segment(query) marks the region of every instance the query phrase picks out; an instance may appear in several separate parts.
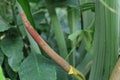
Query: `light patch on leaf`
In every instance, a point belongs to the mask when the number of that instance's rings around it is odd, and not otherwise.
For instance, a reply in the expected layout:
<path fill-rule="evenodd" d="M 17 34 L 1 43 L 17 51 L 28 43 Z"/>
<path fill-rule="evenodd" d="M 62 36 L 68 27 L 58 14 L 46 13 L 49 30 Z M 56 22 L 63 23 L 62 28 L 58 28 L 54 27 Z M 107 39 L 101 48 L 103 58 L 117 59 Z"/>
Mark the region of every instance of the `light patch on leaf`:
<path fill-rule="evenodd" d="M 69 35 L 68 38 L 69 39 L 72 41 L 74 41 L 76 38 L 77 40 L 77 38 L 80 34 L 82 36 L 83 31 L 81 30 L 79 30 Z"/>

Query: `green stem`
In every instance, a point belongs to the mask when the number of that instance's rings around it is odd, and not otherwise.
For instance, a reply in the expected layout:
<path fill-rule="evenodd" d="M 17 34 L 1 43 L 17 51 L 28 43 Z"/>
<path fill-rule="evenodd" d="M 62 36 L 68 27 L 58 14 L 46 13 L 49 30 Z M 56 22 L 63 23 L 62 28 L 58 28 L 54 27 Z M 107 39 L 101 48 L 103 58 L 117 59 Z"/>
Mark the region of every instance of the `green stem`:
<path fill-rule="evenodd" d="M 109 80 L 110 75 L 113 68 L 115 64 L 117 59 L 118 47 L 118 38 L 117 34 L 118 30 L 117 32 L 118 27 L 116 23 L 117 22 L 116 15 L 107 8 L 102 4 L 101 4 L 100 0 L 96 0 L 96 11 L 95 9 L 96 17 L 95 31 L 94 42 L 94 58 L 92 67 L 90 75 L 90 79 L 88 80 Z M 116 0 L 104 0 L 107 4 L 114 8 L 116 7 Z"/>
<path fill-rule="evenodd" d="M 62 28 L 57 16 L 55 9 L 53 6 L 54 5 L 50 5 L 53 3 L 49 0 L 46 0 L 47 6 L 47 7 L 51 21 L 54 31 L 57 43 L 59 48 L 60 54 L 64 59 L 66 57 L 68 52 L 67 49 L 65 40 L 64 35 L 61 28 Z"/>
<path fill-rule="evenodd" d="M 68 20 L 70 31 L 71 34 L 75 32 L 77 29 L 77 27 L 79 20 L 78 14 L 79 16 L 78 11 L 79 10 L 72 8 L 69 7 L 68 10 Z M 72 51 L 72 52 L 69 58 L 70 60 L 71 65 L 75 66 L 75 50 L 74 46 L 75 46 L 76 41 L 75 39 L 72 43 L 71 41 L 71 45 L 72 49 L 74 49 L 74 51 Z"/>

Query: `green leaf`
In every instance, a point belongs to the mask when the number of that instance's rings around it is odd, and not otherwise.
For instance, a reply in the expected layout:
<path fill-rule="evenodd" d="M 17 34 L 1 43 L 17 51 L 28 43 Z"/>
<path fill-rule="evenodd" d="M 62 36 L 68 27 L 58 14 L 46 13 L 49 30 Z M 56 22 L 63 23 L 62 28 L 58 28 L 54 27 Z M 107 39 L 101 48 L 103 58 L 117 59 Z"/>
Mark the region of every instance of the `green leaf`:
<path fill-rule="evenodd" d="M 12 80 L 8 78 L 7 78 L 4 80 Z"/>
<path fill-rule="evenodd" d="M 92 51 L 93 45 L 92 43 L 93 41 L 92 31 L 90 30 L 84 30 L 84 40 L 86 47 L 87 52 L 88 51 Z"/>
<path fill-rule="evenodd" d="M 12 80 L 8 78 L 7 78 L 4 80 Z"/>
<path fill-rule="evenodd" d="M 8 63 L 8 60 L 5 56 L 4 63 L 3 63 L 5 75 L 10 76 L 8 77 L 12 80 L 16 80 L 18 76 L 17 73 L 14 72 L 11 68 Z M 7 80 L 9 80 L 8 78 Z"/>
<path fill-rule="evenodd" d="M 72 40 L 70 41 L 75 41 L 73 40 L 77 39 L 78 35 L 79 37 L 80 35 L 82 40 L 83 32 L 82 30 L 77 31 L 79 30 L 76 31 L 68 36 L 68 39 Z"/>
<path fill-rule="evenodd" d="M 1 41 L 1 45 L 0 46 L 2 51 L 8 58 L 8 62 L 10 66 L 14 71 L 18 71 L 20 64 L 23 58 L 23 51 L 22 53 L 23 46 L 23 42 L 21 38 L 21 37 L 18 36 L 18 37 L 13 36 L 15 37 L 11 36 L 14 38 L 12 38 L 9 36 L 8 36 Z"/>
<path fill-rule="evenodd" d="M 43 11 L 37 12 L 37 11 L 33 13 L 33 17 L 36 25 L 36 29 L 40 28 L 44 28 L 43 24 L 42 26 L 40 25 L 44 23 L 45 24 L 46 23 L 47 25 L 45 18 L 45 12 Z M 48 27 L 49 27 L 49 26 L 48 25 Z"/>
<path fill-rule="evenodd" d="M 20 79 L 21 80 L 56 80 L 56 72 L 55 68 L 51 63 L 49 60 L 42 56 L 38 54 L 32 53 L 23 61 L 23 62 L 20 67 L 19 73 Z"/>
<path fill-rule="evenodd" d="M 10 27 L 0 16 L 0 32 L 3 32 L 9 29 Z"/>
<path fill-rule="evenodd" d="M 35 24 L 31 13 L 29 4 L 28 0 L 17 0 L 21 6 L 25 13 L 27 17 L 27 18 L 30 22 L 33 27 L 35 27 Z"/>
<path fill-rule="evenodd" d="M 84 30 L 84 38 L 85 46 L 87 47 L 85 47 L 87 51 L 91 53 L 93 50 L 93 43 L 94 39 L 92 38 L 94 38 L 95 26 L 95 19 L 93 19 L 91 23 L 87 28 L 87 29 Z"/>
<path fill-rule="evenodd" d="M 56 64 L 57 68 L 56 67 L 57 75 L 57 80 L 68 80 L 68 75 L 62 68 L 57 65 Z"/>
<path fill-rule="evenodd" d="M 5 78 L 3 74 L 3 72 L 1 66 L 0 67 L 0 80 L 5 80 Z"/>

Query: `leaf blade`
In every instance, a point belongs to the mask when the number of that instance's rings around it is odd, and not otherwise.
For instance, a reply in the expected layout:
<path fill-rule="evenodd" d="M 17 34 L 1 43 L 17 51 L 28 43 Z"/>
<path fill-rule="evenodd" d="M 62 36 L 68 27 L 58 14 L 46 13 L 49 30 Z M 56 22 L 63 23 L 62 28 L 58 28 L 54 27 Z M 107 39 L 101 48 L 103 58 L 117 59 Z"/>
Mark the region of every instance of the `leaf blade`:
<path fill-rule="evenodd" d="M 21 65 L 19 72 L 20 80 L 41 80 L 39 79 L 44 80 L 56 80 L 56 71 L 54 67 L 55 66 L 53 66 L 48 62 L 51 62 L 47 60 L 47 59 L 40 55 L 39 54 L 31 53 L 23 62 Z M 29 66 L 29 70 L 28 68 Z M 50 75 L 49 73 L 50 71 Z M 28 74 L 29 72 L 29 76 Z"/>

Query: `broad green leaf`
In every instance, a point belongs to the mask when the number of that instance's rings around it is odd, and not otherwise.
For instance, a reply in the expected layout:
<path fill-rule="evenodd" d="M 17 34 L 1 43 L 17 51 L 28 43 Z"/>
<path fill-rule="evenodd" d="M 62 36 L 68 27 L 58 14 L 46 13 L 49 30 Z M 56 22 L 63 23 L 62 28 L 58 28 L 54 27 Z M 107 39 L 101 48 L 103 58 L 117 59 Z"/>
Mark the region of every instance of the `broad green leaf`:
<path fill-rule="evenodd" d="M 23 62 L 20 67 L 19 73 L 20 79 L 21 80 L 56 80 L 56 72 L 55 68 L 51 63 L 49 60 L 42 56 L 38 54 L 32 53 L 23 61 Z"/>
<path fill-rule="evenodd" d="M 3 32 L 9 29 L 10 27 L 0 16 L 0 32 Z"/>
<path fill-rule="evenodd" d="M 1 66 L 0 67 L 0 80 L 6 80 L 3 74 L 3 72 Z"/>
<path fill-rule="evenodd" d="M 32 25 L 34 28 L 35 26 L 35 25 L 31 12 L 28 0 L 17 0 L 21 6 L 26 15 L 28 19 Z"/>
<path fill-rule="evenodd" d="M 56 67 L 57 75 L 57 80 L 70 80 L 68 78 L 68 74 L 60 67 L 57 65 L 56 64 L 57 68 Z"/>
<path fill-rule="evenodd" d="M 4 57 L 3 53 L 0 48 L 0 65 L 2 65 Z"/>
<path fill-rule="evenodd" d="M 23 58 L 23 51 L 22 53 L 23 46 L 23 42 L 21 38 L 22 37 L 16 36 L 18 37 L 13 36 L 15 37 L 11 36 L 13 37 L 10 36 L 8 36 L 1 41 L 1 45 L 0 46 L 2 51 L 8 58 L 8 62 L 10 66 L 14 71 L 18 71 L 20 64 Z"/>

